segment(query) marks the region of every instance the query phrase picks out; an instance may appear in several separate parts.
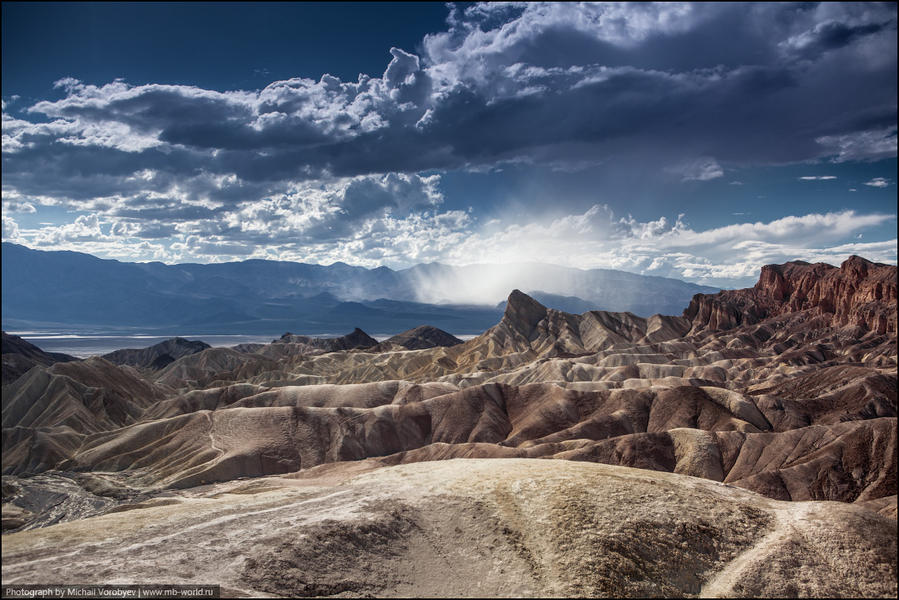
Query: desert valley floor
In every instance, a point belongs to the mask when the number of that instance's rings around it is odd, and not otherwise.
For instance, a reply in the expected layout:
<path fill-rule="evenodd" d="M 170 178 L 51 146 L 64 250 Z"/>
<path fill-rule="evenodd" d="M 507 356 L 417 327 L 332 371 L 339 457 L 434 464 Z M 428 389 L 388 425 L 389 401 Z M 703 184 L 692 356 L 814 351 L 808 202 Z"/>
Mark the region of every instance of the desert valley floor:
<path fill-rule="evenodd" d="M 467 342 L 424 326 L 379 343 L 360 330 L 334 340 L 287 334 L 274 342 L 217 349 L 178 338 L 150 348 L 79 360 L 46 353 L 14 336 L 3 336 L 3 583 L 220 583 L 224 596 L 897 596 L 897 268 L 853 257 L 838 267 L 797 262 L 764 267 L 755 288 L 696 295 L 681 317 L 592 311 L 578 316 L 547 308 L 525 294 L 513 290 L 500 323 Z"/>

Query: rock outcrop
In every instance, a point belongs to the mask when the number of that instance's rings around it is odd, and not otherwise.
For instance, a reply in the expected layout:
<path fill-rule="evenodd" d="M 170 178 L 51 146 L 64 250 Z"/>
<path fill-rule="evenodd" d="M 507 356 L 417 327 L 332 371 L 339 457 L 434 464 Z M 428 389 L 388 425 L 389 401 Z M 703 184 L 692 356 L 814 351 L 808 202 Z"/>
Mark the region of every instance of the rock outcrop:
<path fill-rule="evenodd" d="M 460 339 L 440 329 L 428 325 L 424 325 L 406 331 L 391 337 L 371 349 L 380 352 L 394 350 L 417 350 L 438 347 L 449 347 L 464 343 Z"/>
<path fill-rule="evenodd" d="M 343 336 L 331 338 L 316 338 L 288 333 L 286 333 L 278 340 L 273 343 L 281 343 L 298 344 L 306 347 L 310 350 L 317 350 L 327 352 L 332 352 L 342 350 L 346 350 L 370 348 L 379 344 L 376 340 L 357 327 L 354 331 Z"/>
<path fill-rule="evenodd" d="M 759 280 L 753 288 L 723 291 L 713 295 L 697 294 L 683 314 L 691 321 L 693 331 L 719 331 L 756 323 L 768 318 L 802 312 L 807 318 L 820 317 L 828 327 L 855 327 L 880 334 L 897 332 L 897 267 L 868 261 L 853 255 L 838 268 L 823 263 L 811 264 L 799 261 L 763 267 Z"/>

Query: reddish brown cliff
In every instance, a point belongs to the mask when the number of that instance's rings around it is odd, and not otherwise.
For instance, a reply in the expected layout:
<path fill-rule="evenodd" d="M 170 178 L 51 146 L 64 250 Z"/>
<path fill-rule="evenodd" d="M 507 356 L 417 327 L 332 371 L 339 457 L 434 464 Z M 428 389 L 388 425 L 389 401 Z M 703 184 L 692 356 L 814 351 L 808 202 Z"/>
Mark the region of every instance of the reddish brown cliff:
<path fill-rule="evenodd" d="M 763 319 L 791 313 L 807 312 L 826 317 L 832 327 L 856 326 L 877 333 L 897 333 L 897 267 L 873 262 L 857 256 L 851 256 L 839 268 L 823 263 L 811 264 L 799 261 L 763 266 L 758 283 L 754 287 L 741 290 L 726 290 L 714 295 L 697 294 L 683 314 L 692 322 L 693 330 L 726 330 L 740 325 L 755 323 Z"/>

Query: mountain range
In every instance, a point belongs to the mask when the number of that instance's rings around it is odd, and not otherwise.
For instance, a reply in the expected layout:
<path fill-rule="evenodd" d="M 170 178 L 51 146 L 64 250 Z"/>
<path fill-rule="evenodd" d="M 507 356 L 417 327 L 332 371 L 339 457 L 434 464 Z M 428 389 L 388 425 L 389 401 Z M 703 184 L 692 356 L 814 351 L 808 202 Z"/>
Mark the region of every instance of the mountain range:
<path fill-rule="evenodd" d="M 269 343 L 223 348 L 177 338 L 150 348 L 78 360 L 46 353 L 5 336 L 3 366 L 31 367 L 19 376 L 3 374 L 3 578 L 14 582 L 71 581 L 90 572 L 90 583 L 114 581 L 220 583 L 224 596 L 333 596 L 896 597 L 897 587 L 897 268 L 853 256 L 839 266 L 798 262 L 765 266 L 753 288 L 695 295 L 678 315 L 639 316 L 628 312 L 591 310 L 578 314 L 556 310 L 515 288 L 495 325 L 464 343 L 433 327 L 417 328 L 380 343 L 357 328 L 341 338 L 324 339 L 288 333 Z"/>
<path fill-rule="evenodd" d="M 512 287 L 521 287 L 549 306 L 577 313 L 595 309 L 631 312 L 640 315 L 679 313 L 696 293 L 710 293 L 718 290 L 677 280 L 602 269 L 583 270 L 547 265 L 475 265 L 461 268 L 431 263 L 397 271 L 384 267 L 369 269 L 337 263 L 328 266 L 261 260 L 216 264 L 131 263 L 100 259 L 87 254 L 64 251 L 39 251 L 4 242 L 2 246 L 2 317 L 4 330 L 51 329 L 70 331 L 106 331 L 135 329 L 151 332 L 252 333 L 272 334 L 290 330 L 311 333 L 343 331 L 358 326 L 372 333 L 402 331 L 425 323 L 458 334 L 479 333 L 497 321 L 503 310 L 501 301 Z M 514 274 L 515 280 L 498 298 L 493 291 Z"/>

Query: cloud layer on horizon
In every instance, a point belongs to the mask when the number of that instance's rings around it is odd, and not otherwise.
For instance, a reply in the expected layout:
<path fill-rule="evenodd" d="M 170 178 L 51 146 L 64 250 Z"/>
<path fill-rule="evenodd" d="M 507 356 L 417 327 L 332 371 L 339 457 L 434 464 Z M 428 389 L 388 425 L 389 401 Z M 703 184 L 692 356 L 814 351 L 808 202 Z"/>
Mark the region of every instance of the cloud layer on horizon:
<path fill-rule="evenodd" d="M 847 238 L 896 216 L 847 212 L 788 216 L 770 222 L 692 232 L 682 219 L 631 223 L 600 202 L 586 212 L 549 216 L 536 207 L 532 222 L 485 223 L 478 212 L 445 209 L 440 175 L 453 170 L 492 170 L 509 163 L 576 170 L 586 163 L 677 183 L 715 181 L 731 168 L 819 161 L 864 161 L 896 156 L 896 7 L 877 4 L 509 4 L 478 4 L 450 11 L 446 31 L 424 37 L 420 56 L 394 47 L 383 75 L 346 82 L 325 73 L 318 81 L 300 78 L 274 82 L 259 91 L 218 91 L 183 85 L 86 84 L 69 77 L 56 83 L 63 97 L 19 107 L 18 101 L 3 104 L 3 238 L 46 248 L 74 248 L 124 259 L 213 261 L 257 257 L 399 266 L 434 260 L 459 263 L 541 257 L 578 266 L 604 266 L 711 282 L 737 281 L 764 261 L 840 254 Z M 77 213 L 71 222 L 27 229 L 15 217 L 47 206 Z M 895 261 L 895 251 L 858 243 L 873 258 Z M 778 228 L 798 228 L 803 235 L 780 237 Z M 876 188 L 892 184 L 882 176 L 865 184 Z M 836 238 L 827 233 L 833 225 L 844 237 Z"/>
<path fill-rule="evenodd" d="M 895 263 L 897 239 L 869 242 L 860 241 L 865 230 L 897 221 L 894 214 L 858 214 L 853 211 L 785 217 L 771 222 L 747 222 L 699 231 L 692 229 L 682 214 L 673 223 L 664 217 L 643 223 L 630 216 L 617 216 L 608 205 L 595 205 L 584 213 L 511 225 L 497 218 L 474 228 L 468 213 L 458 211 L 416 213 L 400 219 L 389 216 L 370 221 L 348 238 L 296 247 L 288 232 L 280 245 L 264 246 L 264 252 L 220 234 L 190 235 L 169 247 L 145 238 L 137 243 L 132 232 L 99 220 L 96 215 L 78 217 L 74 223 L 32 231 L 21 231 L 13 220 L 3 216 L 3 239 L 42 248 L 67 248 L 128 260 L 194 261 L 196 256 L 204 256 L 213 262 L 259 258 L 329 264 L 340 261 L 371 268 L 384 265 L 400 268 L 418 263 L 441 262 L 459 265 L 539 262 L 582 268 L 611 268 L 649 275 L 672 277 L 720 287 L 739 287 L 753 284 L 762 265 L 798 259 L 838 264 L 855 253 L 877 262 Z M 247 238 L 265 219 L 257 215 L 244 221 Z M 288 221 L 276 218 L 279 227 L 289 228 Z"/>

